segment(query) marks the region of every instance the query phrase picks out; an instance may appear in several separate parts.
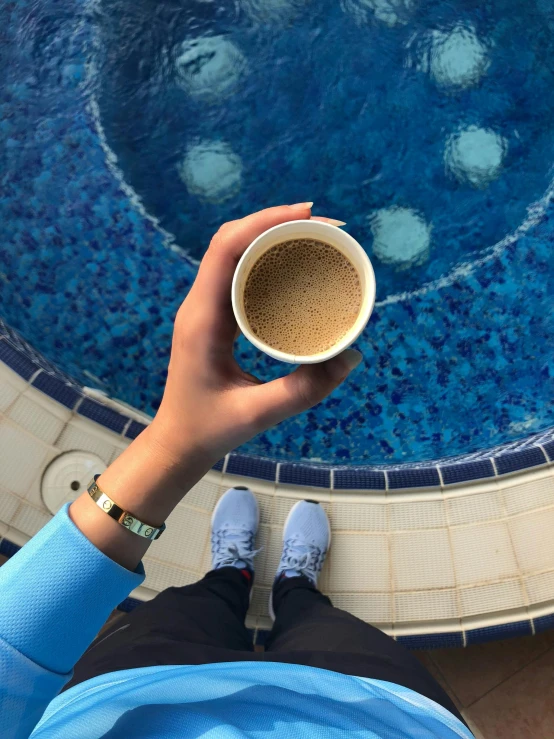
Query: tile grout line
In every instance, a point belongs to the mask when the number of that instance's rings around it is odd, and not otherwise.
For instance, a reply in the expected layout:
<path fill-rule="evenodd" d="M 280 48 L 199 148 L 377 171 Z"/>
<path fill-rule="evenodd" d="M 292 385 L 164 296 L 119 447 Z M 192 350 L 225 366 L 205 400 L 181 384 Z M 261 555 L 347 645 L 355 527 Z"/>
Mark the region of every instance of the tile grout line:
<path fill-rule="evenodd" d="M 554 650 L 554 645 L 551 645 L 542 652 L 536 656 L 524 665 L 517 669 L 510 675 L 502 680 L 492 688 L 487 691 L 481 696 L 467 706 L 464 710 L 467 710 L 474 706 L 484 698 L 508 681 L 544 656 L 548 653 Z"/>
<path fill-rule="evenodd" d="M 435 650 L 425 650 L 431 661 L 433 665 L 441 677 L 444 682 L 448 687 L 448 689 L 452 695 L 456 698 L 456 702 L 460 705 L 460 712 L 465 709 L 462 702 L 454 689 L 453 689 L 441 668 L 439 664 L 436 662 L 431 652 Z"/>
<path fill-rule="evenodd" d="M 531 614 L 531 606 L 529 596 L 526 585 L 521 564 L 514 544 L 510 522 L 513 518 L 508 515 L 508 513 L 504 497 L 504 490 L 497 478 L 497 483 L 498 489 L 497 493 L 503 515 L 503 520 L 507 530 L 509 538 L 512 553 L 518 569 L 518 578 L 520 585 L 526 611 L 531 628 L 532 635 L 536 634 L 534 620 Z M 496 473 L 496 464 L 493 465 Z"/>
<path fill-rule="evenodd" d="M 34 372 L 31 376 L 27 382 L 29 387 L 31 387 L 35 379 L 43 372 L 42 368 L 40 368 Z"/>
<path fill-rule="evenodd" d="M 397 641 L 396 630 L 396 608 L 394 582 L 393 547 L 392 546 L 391 521 L 390 510 L 389 487 L 388 475 L 386 470 L 384 470 L 385 488 L 385 513 L 386 527 L 387 545 L 389 560 L 390 605 L 392 638 Z"/>
<path fill-rule="evenodd" d="M 463 643 L 463 648 L 467 647 L 467 637 L 465 628 L 463 622 L 463 614 L 461 592 L 461 588 L 458 582 L 457 568 L 452 539 L 452 530 L 447 499 L 444 496 L 443 477 L 439 470 L 439 478 L 441 482 L 441 490 L 446 524 L 446 528 L 449 545 L 450 554 L 452 559 L 452 564 L 454 579 L 454 588 L 456 595 L 456 600 L 460 630 L 462 635 Z"/>
<path fill-rule="evenodd" d="M 125 435 L 131 424 L 133 419 L 129 417 L 128 417 L 127 421 L 124 426 L 120 434 L 121 439 L 122 438 L 126 438 Z"/>
<path fill-rule="evenodd" d="M 330 473 L 330 490 L 329 488 L 330 496 L 329 507 L 330 525 L 332 530 L 332 522 L 334 511 L 334 505 L 335 505 L 333 492 L 334 490 L 334 468 L 331 468 Z M 332 580 L 332 557 L 328 554 L 326 558 L 327 568 L 327 574 L 328 594 L 330 594 L 330 587 Z M 332 534 L 333 537 L 333 531 Z"/>

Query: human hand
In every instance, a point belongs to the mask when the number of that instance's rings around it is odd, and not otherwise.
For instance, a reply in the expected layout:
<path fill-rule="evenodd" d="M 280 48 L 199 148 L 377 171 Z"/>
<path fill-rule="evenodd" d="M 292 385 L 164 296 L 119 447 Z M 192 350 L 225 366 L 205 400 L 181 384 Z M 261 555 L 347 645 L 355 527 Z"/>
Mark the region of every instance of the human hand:
<path fill-rule="evenodd" d="M 244 251 L 255 238 L 268 229 L 281 223 L 311 218 L 311 203 L 270 208 L 223 225 L 214 237 L 200 267 L 195 283 L 177 313 L 167 382 L 161 406 L 150 430 L 156 440 L 173 459 L 190 458 L 191 448 L 211 465 L 231 450 L 269 427 L 320 402 L 345 379 L 362 358 L 358 351 L 351 349 L 323 363 L 302 366 L 284 377 L 264 383 L 241 369 L 233 355 L 233 348 L 238 330 L 231 303 L 231 286 L 235 269 Z"/>
<path fill-rule="evenodd" d="M 267 428 L 318 403 L 336 387 L 361 360 L 360 352 L 350 349 L 324 363 L 303 366 L 286 376 L 265 384 L 242 370 L 232 354 L 237 328 L 231 304 L 231 284 L 237 263 L 249 244 L 265 230 L 283 222 L 311 218 L 310 203 L 272 208 L 224 225 L 215 236 L 202 262 L 195 282 L 176 317 L 168 377 L 162 403 L 154 420 L 108 468 L 99 478 L 98 484 L 119 506 L 153 527 L 160 526 L 191 487 L 225 454 Z M 151 542 L 129 532 L 99 509 L 85 492 L 71 506 L 70 514 L 74 523 L 96 547 L 124 567 L 134 569 Z"/>

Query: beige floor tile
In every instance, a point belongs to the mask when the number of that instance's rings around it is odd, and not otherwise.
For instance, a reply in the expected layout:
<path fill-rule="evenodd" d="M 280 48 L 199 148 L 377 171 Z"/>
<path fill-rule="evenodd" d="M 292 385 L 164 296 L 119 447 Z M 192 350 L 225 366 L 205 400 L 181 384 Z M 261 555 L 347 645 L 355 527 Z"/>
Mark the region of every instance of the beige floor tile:
<path fill-rule="evenodd" d="M 475 645 L 462 649 L 449 649 L 433 650 L 428 653 L 431 659 L 442 675 L 449 688 L 449 692 L 454 694 L 462 707 L 467 708 L 526 665 L 551 648 L 554 644 L 554 631 L 533 636 L 504 640 L 482 645 Z"/>
<path fill-rule="evenodd" d="M 554 735 L 554 648 L 552 648 L 506 680 L 468 709 L 466 714 L 487 739 L 551 739 Z"/>

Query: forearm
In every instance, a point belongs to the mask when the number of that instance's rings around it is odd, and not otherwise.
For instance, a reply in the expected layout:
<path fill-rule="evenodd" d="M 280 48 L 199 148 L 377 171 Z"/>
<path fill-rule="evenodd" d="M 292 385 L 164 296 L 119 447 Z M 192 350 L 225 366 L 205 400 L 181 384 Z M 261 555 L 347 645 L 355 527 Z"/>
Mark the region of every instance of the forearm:
<path fill-rule="evenodd" d="M 142 521 L 158 528 L 189 490 L 210 468 L 217 460 L 209 453 L 195 446 L 194 441 L 180 445 L 185 451 L 174 457 L 163 442 L 163 434 L 154 421 L 108 468 L 98 479 L 98 486 L 122 508 L 127 510 Z M 137 566 L 150 545 L 150 541 L 129 531 L 104 513 L 85 492 L 70 506 L 70 516 L 74 523 L 97 548 L 120 565 L 132 570 Z"/>
<path fill-rule="evenodd" d="M 66 506 L 15 556 L 0 569 L 0 661 L 5 665 L 4 686 L 0 690 L 0 726 L 5 736 L 27 736 L 47 704 L 71 676 L 72 667 L 90 643 L 113 608 L 143 581 L 144 573 L 139 563 L 150 542 L 127 530 L 104 513 L 85 492 L 68 510 Z M 156 427 L 151 426 L 137 438 L 101 476 L 98 481 L 104 491 L 120 505 L 141 519 L 157 527 L 162 524 L 184 495 L 214 463 L 211 455 L 184 442 L 179 458 L 174 458 L 164 445 Z M 6 700 L 12 707 L 17 703 L 19 715 L 27 718 L 12 719 L 4 707 Z"/>

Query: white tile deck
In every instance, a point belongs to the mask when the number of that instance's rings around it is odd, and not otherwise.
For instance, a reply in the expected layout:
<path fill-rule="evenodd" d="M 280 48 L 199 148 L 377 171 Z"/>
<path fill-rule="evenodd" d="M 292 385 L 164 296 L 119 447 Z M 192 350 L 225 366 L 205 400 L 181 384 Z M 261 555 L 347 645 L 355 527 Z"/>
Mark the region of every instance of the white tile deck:
<path fill-rule="evenodd" d="M 209 567 L 210 516 L 217 501 L 229 485 L 248 484 L 260 501 L 261 523 L 257 545 L 263 548 L 257 559 L 257 578 L 248 624 L 268 627 L 267 600 L 281 548 L 282 528 L 292 505 L 304 497 L 319 499 L 329 514 L 333 531 L 333 545 L 321 581 L 322 589 L 329 593 L 336 605 L 395 634 L 440 632 L 459 627 L 460 620 L 468 629 L 540 614 L 554 599 L 554 466 L 538 470 L 438 491 L 342 492 L 277 485 L 212 471 L 194 487 L 171 516 L 164 536 L 153 544 L 145 560 L 147 580 L 136 596 L 149 597 L 165 587 L 195 582 Z M 78 417 L 26 384 L 5 366 L 0 364 L 0 534 L 21 545 L 49 519 L 40 496 L 40 480 L 48 463 L 63 451 L 78 450 L 94 452 L 107 464 L 128 444 L 125 439 L 84 418 Z"/>

